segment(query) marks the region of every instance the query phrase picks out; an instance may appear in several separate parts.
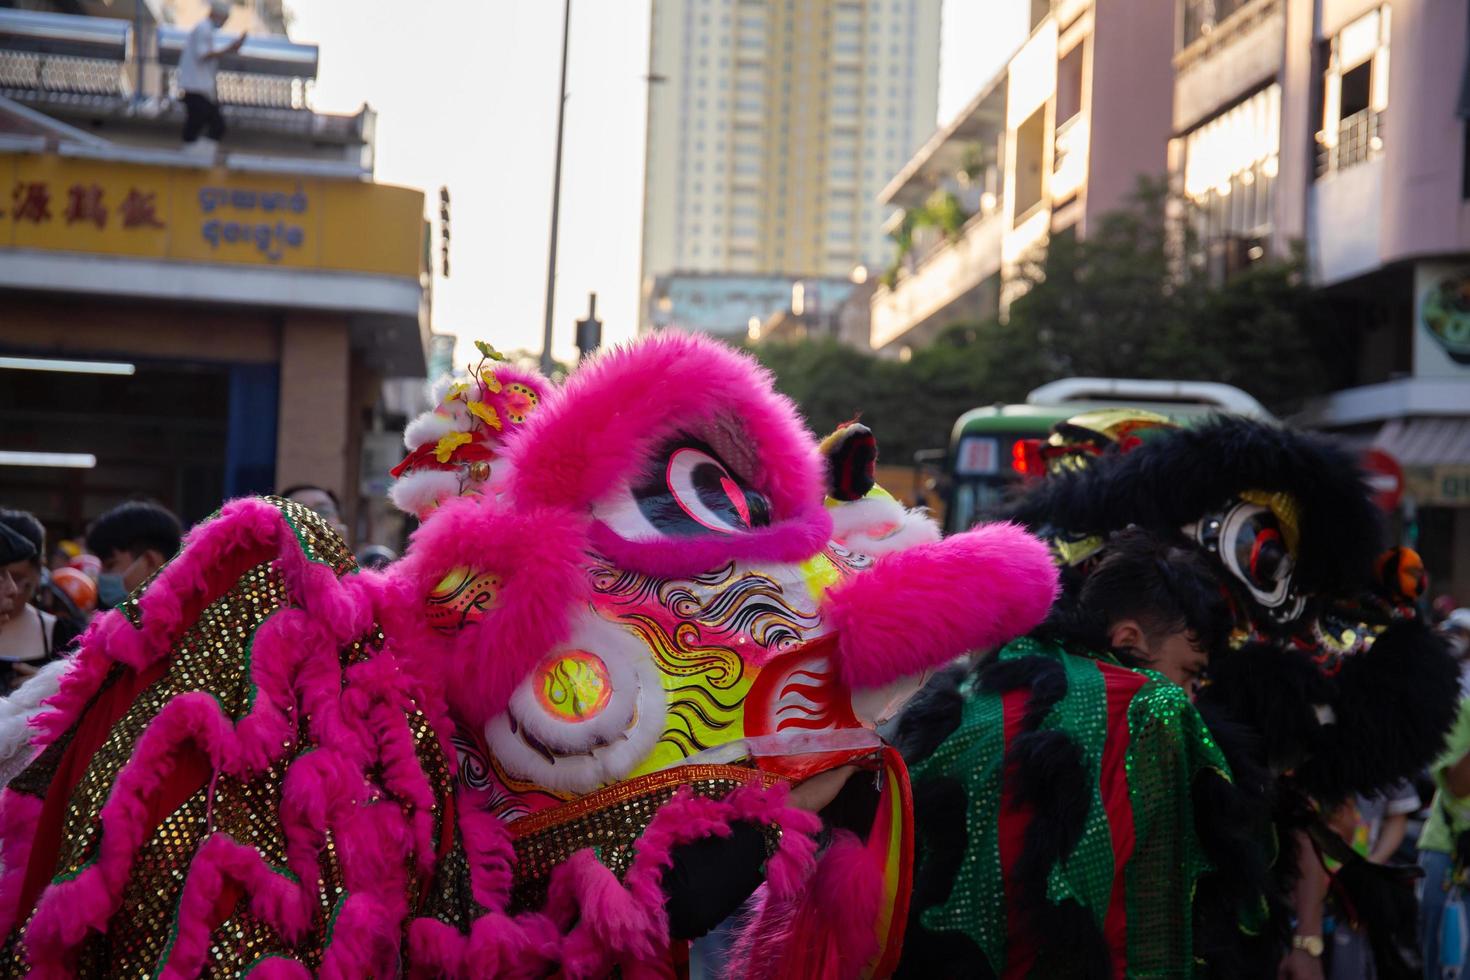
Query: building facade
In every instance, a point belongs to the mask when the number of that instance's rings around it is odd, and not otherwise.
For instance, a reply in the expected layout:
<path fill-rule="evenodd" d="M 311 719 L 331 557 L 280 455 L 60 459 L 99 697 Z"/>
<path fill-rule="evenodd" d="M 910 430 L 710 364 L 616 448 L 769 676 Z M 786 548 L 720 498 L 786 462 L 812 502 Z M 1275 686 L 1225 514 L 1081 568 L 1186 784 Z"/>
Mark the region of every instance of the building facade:
<path fill-rule="evenodd" d="M 937 106 L 940 0 L 654 0 L 652 5 L 642 275 L 646 330 L 654 326 L 646 313 L 657 278 L 682 273 L 848 278 L 856 266 L 878 266 L 892 249 L 883 232 L 884 212 L 875 195 L 932 128 Z"/>
<path fill-rule="evenodd" d="M 230 497 L 309 482 L 335 491 L 360 541 L 379 536 L 373 522 L 387 508 L 372 499 L 359 463 L 381 416 L 384 379 L 424 376 L 431 296 L 422 193 L 373 181 L 371 112 L 333 117 L 308 106 L 317 50 L 280 36 L 253 35 L 221 68 L 219 90 L 228 128 L 218 159 L 203 159 L 179 146 L 182 112 L 171 92 L 173 25 L 133 20 L 32 11 L 0 10 L 0 463 L 0 504 L 35 511 L 56 533 L 79 535 L 89 520 L 121 500 L 141 494 L 166 504 L 192 523 Z"/>
<path fill-rule="evenodd" d="M 1395 517 L 1404 538 L 1421 549 L 1435 589 L 1470 604 L 1470 162 L 1465 151 L 1470 142 L 1470 20 L 1465 5 L 1427 0 L 1255 0 L 1225 3 L 1185 0 L 1180 5 L 1171 162 L 1192 209 L 1207 258 L 1221 274 L 1231 275 L 1264 255 L 1304 247 L 1309 274 L 1336 316 L 1339 390 L 1311 405 L 1295 421 L 1333 432 L 1349 444 L 1376 451 L 1386 485 L 1399 491 Z"/>
<path fill-rule="evenodd" d="M 1150 0 L 1032 0 L 1030 37 L 955 119 L 934 133 L 879 193 L 879 204 L 895 207 L 886 229 L 899 247 L 872 299 L 872 347 L 886 353 L 927 343 L 948 323 L 979 321 L 997 314 L 1009 299 L 1014 273 L 1025 256 L 1057 234 L 1085 234 L 1089 223 L 1123 203 L 1143 176 L 1163 177 L 1167 169 L 1175 35 L 1170 6 Z"/>

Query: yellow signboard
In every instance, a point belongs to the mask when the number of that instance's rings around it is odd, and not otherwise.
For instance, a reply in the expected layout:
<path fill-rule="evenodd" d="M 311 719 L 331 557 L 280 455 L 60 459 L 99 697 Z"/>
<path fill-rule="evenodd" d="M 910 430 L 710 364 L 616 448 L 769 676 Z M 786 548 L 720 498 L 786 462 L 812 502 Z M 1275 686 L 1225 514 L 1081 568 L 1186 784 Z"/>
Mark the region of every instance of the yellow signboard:
<path fill-rule="evenodd" d="M 1426 467 L 1404 467 L 1406 493 L 1414 498 L 1418 506 L 1470 507 L 1470 465 L 1442 465 Z"/>
<path fill-rule="evenodd" d="M 348 180 L 307 179 L 65 158 L 56 155 L 0 154 L 0 246 L 194 262 L 240 264 L 343 271 L 418 278 L 423 258 L 423 194 L 416 190 Z"/>

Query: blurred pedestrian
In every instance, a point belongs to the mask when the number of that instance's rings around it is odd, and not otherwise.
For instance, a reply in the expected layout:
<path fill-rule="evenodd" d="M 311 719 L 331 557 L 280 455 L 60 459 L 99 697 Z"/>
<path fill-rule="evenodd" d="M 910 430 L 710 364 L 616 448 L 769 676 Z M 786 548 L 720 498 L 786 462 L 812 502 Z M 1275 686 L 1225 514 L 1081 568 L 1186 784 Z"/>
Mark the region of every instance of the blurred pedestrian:
<path fill-rule="evenodd" d="M 383 545 L 370 544 L 363 547 L 356 555 L 357 562 L 363 568 L 375 570 L 382 570 L 398 558 L 397 553 Z"/>
<path fill-rule="evenodd" d="M 1341 803 L 1327 818 L 1328 827 L 1362 857 L 1375 864 L 1392 863 L 1406 833 L 1409 815 L 1418 811 L 1421 805 L 1418 793 L 1408 781 L 1401 781 L 1381 794 L 1370 797 L 1359 795 Z M 1325 919 L 1324 931 L 1329 936 L 1327 980 L 1375 980 L 1378 975 L 1367 930 L 1355 918 L 1356 912 L 1334 894 L 1328 901 L 1330 916 Z"/>
<path fill-rule="evenodd" d="M 350 548 L 351 542 L 347 527 L 343 519 L 341 505 L 335 493 L 329 489 L 311 484 L 295 484 L 279 492 L 279 496 L 302 505 L 314 511 L 336 531 Z"/>
<path fill-rule="evenodd" d="M 27 677 L 32 675 L 44 664 L 58 658 L 78 635 L 79 627 L 74 621 L 58 617 L 37 607 L 34 602 L 43 577 L 42 555 L 46 554 L 44 528 L 34 516 L 24 511 L 0 510 L 0 526 L 26 542 L 28 554 L 5 564 L 5 575 L 16 587 L 0 623 L 0 694 L 6 694 Z"/>
<path fill-rule="evenodd" d="M 1459 975 L 1466 965 L 1470 934 L 1464 891 L 1470 851 L 1470 698 L 1462 700 L 1458 718 L 1446 738 L 1446 749 L 1430 770 L 1437 788 L 1418 842 L 1419 863 L 1424 872 L 1420 911 L 1420 937 L 1426 980 Z"/>
<path fill-rule="evenodd" d="M 187 146 L 199 145 L 212 156 L 225 131 L 225 123 L 218 101 L 216 79 L 221 57 L 241 50 L 246 38 L 243 32 L 232 43 L 217 47 L 216 29 L 224 24 L 230 15 L 231 5 L 227 0 L 211 0 L 208 14 L 189 33 L 180 56 L 177 78 L 186 112 L 182 139 Z"/>
<path fill-rule="evenodd" d="M 111 509 L 96 520 L 88 531 L 86 541 L 88 550 L 100 559 L 102 568 L 97 581 L 98 607 L 108 610 L 118 605 L 177 553 L 183 535 L 179 519 L 169 510 L 156 503 L 145 501 L 130 501 Z"/>
<path fill-rule="evenodd" d="M 1437 633 L 1442 637 L 1450 651 L 1460 665 L 1460 692 L 1462 698 L 1470 697 L 1470 608 L 1456 608 L 1448 611 L 1437 627 Z"/>

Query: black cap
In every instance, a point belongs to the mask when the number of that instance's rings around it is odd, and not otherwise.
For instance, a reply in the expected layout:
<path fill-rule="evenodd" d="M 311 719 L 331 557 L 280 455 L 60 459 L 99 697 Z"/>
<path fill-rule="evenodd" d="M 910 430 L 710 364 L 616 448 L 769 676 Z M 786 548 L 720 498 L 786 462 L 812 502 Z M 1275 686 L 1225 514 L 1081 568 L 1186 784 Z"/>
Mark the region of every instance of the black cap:
<path fill-rule="evenodd" d="M 7 565 L 17 561 L 33 559 L 36 555 L 35 547 L 29 540 L 4 524 L 0 524 L 0 565 Z"/>

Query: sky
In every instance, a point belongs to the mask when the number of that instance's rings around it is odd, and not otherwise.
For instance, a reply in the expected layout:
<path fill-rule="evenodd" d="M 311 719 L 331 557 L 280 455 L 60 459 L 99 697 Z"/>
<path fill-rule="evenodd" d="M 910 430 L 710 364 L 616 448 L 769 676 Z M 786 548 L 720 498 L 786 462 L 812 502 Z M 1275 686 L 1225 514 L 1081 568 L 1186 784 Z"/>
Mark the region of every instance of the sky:
<path fill-rule="evenodd" d="M 544 316 L 563 4 L 550 0 L 416 0 L 411 4 L 364 3 L 360 0 L 293 0 L 292 38 L 321 45 L 312 104 L 320 112 L 355 112 L 365 101 L 377 112 L 376 177 L 380 182 L 423 188 L 434 211 L 440 185 L 451 191 L 451 278 L 434 283 L 434 330 L 459 336 L 462 362 L 472 339 L 486 339 L 502 350 L 540 350 Z M 573 0 L 564 145 L 559 255 L 554 317 L 554 354 L 569 361 L 574 355 L 574 321 L 585 314 L 589 292 L 597 292 L 605 343 L 627 338 L 636 331 L 648 53 L 649 0 Z M 1025 37 L 1026 0 L 943 0 L 939 117 L 948 120 L 995 73 Z"/>

